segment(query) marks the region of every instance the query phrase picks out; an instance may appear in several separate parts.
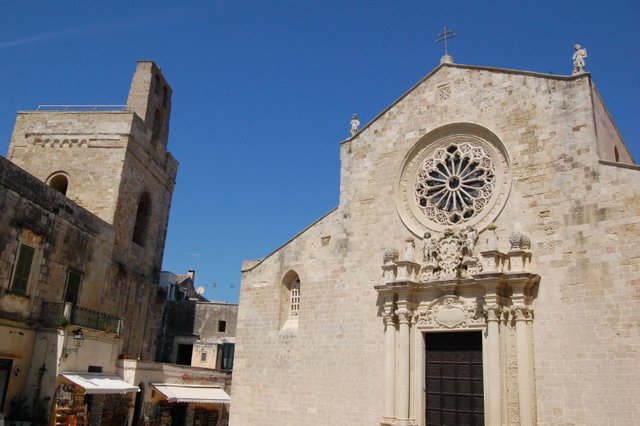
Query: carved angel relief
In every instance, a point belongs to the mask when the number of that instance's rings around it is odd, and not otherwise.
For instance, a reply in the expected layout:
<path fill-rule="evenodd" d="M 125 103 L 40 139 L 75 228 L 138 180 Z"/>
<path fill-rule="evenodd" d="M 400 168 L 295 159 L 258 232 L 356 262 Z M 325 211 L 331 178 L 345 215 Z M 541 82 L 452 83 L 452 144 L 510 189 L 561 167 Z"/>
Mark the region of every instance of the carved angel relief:
<path fill-rule="evenodd" d="M 467 302 L 455 295 L 446 295 L 431 303 L 426 310 L 420 312 L 417 324 L 419 327 L 443 329 L 463 328 L 484 323 L 484 316 L 478 314 L 478 309 L 477 305 L 468 301 Z"/>

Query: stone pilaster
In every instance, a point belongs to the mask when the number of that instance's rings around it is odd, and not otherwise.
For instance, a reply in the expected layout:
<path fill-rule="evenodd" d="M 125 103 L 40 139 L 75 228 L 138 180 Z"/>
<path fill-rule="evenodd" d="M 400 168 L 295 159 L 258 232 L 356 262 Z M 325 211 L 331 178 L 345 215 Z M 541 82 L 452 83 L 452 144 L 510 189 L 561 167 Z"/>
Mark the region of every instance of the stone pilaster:
<path fill-rule="evenodd" d="M 486 372 L 487 374 L 486 380 L 487 386 L 487 400 L 488 400 L 486 417 L 488 426 L 502 426 L 502 391 L 500 357 L 500 319 L 502 312 L 501 307 L 493 302 L 485 306 L 484 311 L 487 323 L 487 350 L 488 348 Z"/>
<path fill-rule="evenodd" d="M 396 425 L 407 425 L 412 424 L 409 417 L 410 370 L 409 356 L 410 346 L 410 326 L 412 314 L 406 307 L 406 302 L 403 303 L 399 302 L 399 308 L 396 312 L 398 319 L 399 326 L 398 337 L 398 361 L 397 386 Z"/>
<path fill-rule="evenodd" d="M 395 418 L 395 363 L 396 359 L 395 357 L 396 335 L 397 331 L 395 317 L 391 309 L 383 314 L 383 318 L 385 326 L 385 404 L 382 424 L 391 424 Z M 392 302 L 390 304 L 392 309 Z"/>

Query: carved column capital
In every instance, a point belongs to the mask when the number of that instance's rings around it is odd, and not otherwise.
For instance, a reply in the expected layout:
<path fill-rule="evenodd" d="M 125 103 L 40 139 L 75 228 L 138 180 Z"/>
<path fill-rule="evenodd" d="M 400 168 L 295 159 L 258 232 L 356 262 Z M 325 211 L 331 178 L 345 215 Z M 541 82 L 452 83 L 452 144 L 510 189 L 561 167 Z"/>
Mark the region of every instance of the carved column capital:
<path fill-rule="evenodd" d="M 503 311 L 501 306 L 496 304 L 488 304 L 483 307 L 483 313 L 484 313 L 487 320 L 488 321 L 499 321 L 501 317 Z"/>
<path fill-rule="evenodd" d="M 412 312 L 408 310 L 404 309 L 400 309 L 395 311 L 395 313 L 397 317 L 400 324 L 410 324 L 411 322 L 412 316 Z"/>
<path fill-rule="evenodd" d="M 396 315 L 392 313 L 386 313 L 386 312 L 382 314 L 382 318 L 385 325 L 386 326 L 395 325 L 396 321 Z"/>
<path fill-rule="evenodd" d="M 531 315 L 531 310 L 529 307 L 525 306 L 515 306 L 510 309 L 513 313 L 514 317 L 514 321 L 525 321 L 530 319 Z"/>

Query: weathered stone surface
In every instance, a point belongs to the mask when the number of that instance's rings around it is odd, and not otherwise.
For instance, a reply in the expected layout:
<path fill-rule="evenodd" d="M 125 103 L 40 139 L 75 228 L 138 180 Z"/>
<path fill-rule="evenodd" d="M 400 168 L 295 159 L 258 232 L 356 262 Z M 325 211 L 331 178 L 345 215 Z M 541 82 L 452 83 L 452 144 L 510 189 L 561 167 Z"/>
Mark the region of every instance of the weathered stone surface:
<path fill-rule="evenodd" d="M 261 261 L 243 263 L 231 420 L 233 424 L 312 425 L 378 425 L 383 417 L 385 394 L 385 327 L 382 320 L 383 302 L 373 285 L 383 285 L 382 257 L 391 247 L 402 254 L 406 238 L 422 239 L 426 230 L 441 238 L 442 230 L 405 225 L 398 212 L 397 191 L 408 154 L 425 139 L 449 126 L 473 124 L 494 134 L 506 153 L 504 172 L 509 181 L 503 204 L 498 203 L 478 217 L 480 252 L 488 238 L 486 226 L 495 221 L 497 241 L 496 254 L 491 268 L 505 268 L 504 259 L 540 276 L 539 287 L 530 296 L 531 312 L 522 306 L 513 312 L 515 322 L 503 327 L 500 353 L 487 353 L 504 367 L 506 393 L 497 405 L 506 423 L 521 420 L 519 410 L 532 409 L 531 424 L 632 424 L 640 422 L 640 411 L 636 401 L 640 388 L 639 342 L 640 306 L 640 174 L 601 101 L 588 74 L 566 77 L 444 63 L 356 134 L 341 144 L 340 206 Z M 300 306 L 295 334 L 278 335 L 288 311 L 283 281 L 292 270 L 300 277 Z M 411 383 L 410 424 L 425 422 L 420 386 L 425 367 L 411 355 Z M 510 248 L 509 237 L 514 230 L 530 238 L 532 259 Z M 445 311 L 434 319 L 458 328 L 462 314 Z M 532 360 L 532 378 L 518 376 L 518 357 Z M 525 380 L 533 385 L 529 401 L 519 401 L 517 389 Z M 486 313 L 503 322 L 510 310 L 490 306 Z M 522 335 L 530 336 L 530 357 L 517 347 Z M 495 403 L 486 392 L 485 405 Z M 412 346 L 421 341 L 412 334 Z M 455 281 L 450 291 L 460 292 Z M 384 276 L 394 273 L 384 268 Z"/>
<path fill-rule="evenodd" d="M 62 371 L 87 371 L 89 366 L 100 367 L 105 372 L 114 372 L 117 356 L 150 359 L 155 353 L 155 337 L 160 325 L 164 294 L 156 288 L 162 261 L 169 212 L 178 163 L 166 150 L 171 90 L 153 62 L 140 62 L 134 76 L 127 108 L 123 111 L 38 111 L 18 113 L 7 159 L 0 157 L 0 330 L 4 335 L 19 328 L 28 338 L 0 345 L 0 357 L 10 359 L 24 371 L 19 380 L 11 381 L 5 402 L 24 391 L 31 398 L 39 367 L 45 366 L 48 373 L 43 376 L 42 396 L 51 396 L 56 373 Z M 71 272 L 81 277 L 77 300 L 70 302 L 83 320 L 72 317 L 60 322 L 57 314 L 45 321 L 40 317 L 45 303 L 61 303 L 65 301 L 68 277 Z M 35 252 L 24 294 L 11 293 L 12 280 L 20 244 L 30 239 Z M 65 351 L 72 343 L 71 333 L 81 325 L 85 339 L 82 348 L 74 352 Z M 56 189 L 55 176 L 64 176 L 67 183 L 65 196 Z M 146 215 L 138 213 L 142 194 L 147 194 Z M 134 242 L 135 226 L 145 229 Z M 93 321 L 107 315 L 110 322 Z M 153 127 L 159 113 L 163 118 Z"/>

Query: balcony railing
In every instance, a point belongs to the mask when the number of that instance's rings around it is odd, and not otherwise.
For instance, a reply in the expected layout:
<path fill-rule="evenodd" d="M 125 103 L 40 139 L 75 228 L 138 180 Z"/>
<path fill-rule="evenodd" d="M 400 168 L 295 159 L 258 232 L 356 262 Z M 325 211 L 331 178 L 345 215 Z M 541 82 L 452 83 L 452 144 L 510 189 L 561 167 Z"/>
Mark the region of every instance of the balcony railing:
<path fill-rule="evenodd" d="M 37 111 L 127 111 L 127 105 L 74 105 L 68 104 L 66 105 L 38 105 Z"/>
<path fill-rule="evenodd" d="M 123 319 L 97 311 L 92 310 L 76 306 L 70 303 L 43 302 L 41 314 L 41 320 L 46 323 L 59 326 L 74 325 L 113 333 L 121 335 L 123 331 Z"/>

